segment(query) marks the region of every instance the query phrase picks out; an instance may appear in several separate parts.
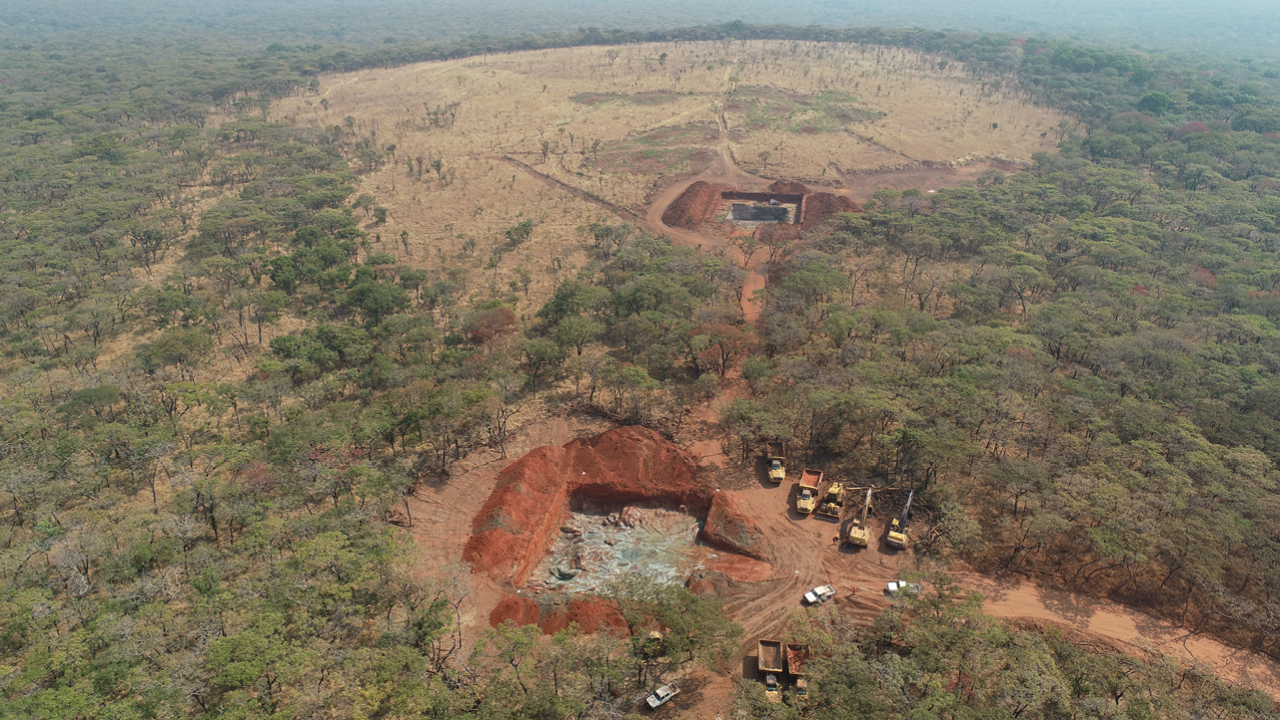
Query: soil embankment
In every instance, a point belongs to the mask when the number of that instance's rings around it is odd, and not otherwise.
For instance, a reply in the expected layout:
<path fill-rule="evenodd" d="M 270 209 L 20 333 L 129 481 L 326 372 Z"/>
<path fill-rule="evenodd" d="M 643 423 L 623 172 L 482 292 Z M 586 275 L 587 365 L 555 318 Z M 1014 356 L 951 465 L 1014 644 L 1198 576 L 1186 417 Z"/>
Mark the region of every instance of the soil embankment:
<path fill-rule="evenodd" d="M 463 559 L 476 571 L 517 587 L 524 586 L 567 517 L 571 499 L 621 506 L 632 504 L 658 504 L 675 507 L 709 519 L 700 537 L 708 544 L 727 551 L 759 558 L 763 544 L 757 527 L 702 477 L 695 459 L 651 429 L 639 427 L 622 427 L 585 440 L 575 440 L 563 446 L 538 448 L 503 470 L 491 495 L 472 522 L 472 533 L 463 550 Z"/>

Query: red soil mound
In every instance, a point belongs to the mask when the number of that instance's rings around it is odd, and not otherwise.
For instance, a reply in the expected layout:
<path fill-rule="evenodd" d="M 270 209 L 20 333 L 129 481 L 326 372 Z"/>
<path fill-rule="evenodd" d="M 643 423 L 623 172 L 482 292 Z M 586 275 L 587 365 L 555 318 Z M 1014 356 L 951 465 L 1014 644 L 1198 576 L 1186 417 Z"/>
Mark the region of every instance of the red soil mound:
<path fill-rule="evenodd" d="M 607 601 L 595 598 L 579 599 L 567 599 L 561 596 L 545 596 L 539 599 L 509 595 L 502 600 L 490 615 L 490 626 L 497 627 L 509 620 L 520 626 L 537 625 L 546 634 L 553 634 L 567 628 L 572 623 L 576 623 L 584 633 L 595 633 L 606 629 L 626 629 L 626 622 L 616 607 Z"/>
<path fill-rule="evenodd" d="M 708 514 L 701 536 L 708 544 L 759 560 L 763 558 L 764 547 L 762 530 L 739 510 L 737 501 L 733 497 L 723 493 L 717 493 Z"/>
<path fill-rule="evenodd" d="M 836 214 L 848 212 L 862 212 L 861 206 L 850 198 L 827 193 L 813 193 L 806 196 L 803 217 L 803 225 L 806 230 L 820 224 Z"/>
<path fill-rule="evenodd" d="M 667 207 L 662 216 L 662 220 L 667 226 L 693 229 L 710 220 L 720 206 L 722 187 L 700 180 L 693 183 Z"/>
<path fill-rule="evenodd" d="M 532 598 L 513 596 L 508 595 L 502 599 L 490 614 L 490 623 L 492 627 L 497 627 L 509 620 L 518 626 L 522 626 L 539 623 L 541 619 L 541 608 Z"/>
<path fill-rule="evenodd" d="M 768 186 L 767 190 L 771 193 L 782 194 L 808 194 L 812 192 L 808 187 L 801 183 L 797 182 L 778 180 Z"/>
<path fill-rule="evenodd" d="M 472 536 L 464 547 L 463 559 L 478 571 L 522 586 L 535 565 L 541 560 L 567 512 L 569 496 L 612 504 L 659 502 L 685 505 L 691 512 L 702 513 L 711 508 L 711 489 L 698 479 L 696 461 L 655 431 L 640 427 L 622 427 L 585 440 L 576 440 L 561 447 L 544 447 L 535 450 L 503 470 L 493 493 L 472 523 Z"/>

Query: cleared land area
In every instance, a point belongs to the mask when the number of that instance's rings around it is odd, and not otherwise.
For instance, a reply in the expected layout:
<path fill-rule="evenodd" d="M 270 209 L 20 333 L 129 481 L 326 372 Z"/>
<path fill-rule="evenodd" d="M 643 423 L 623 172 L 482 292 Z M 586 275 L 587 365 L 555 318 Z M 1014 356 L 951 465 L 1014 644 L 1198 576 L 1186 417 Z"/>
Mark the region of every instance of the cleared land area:
<path fill-rule="evenodd" d="M 393 160 L 365 175 L 362 188 L 389 209 L 387 224 L 372 229 L 381 240 L 374 252 L 389 252 L 408 264 L 429 267 L 439 254 L 473 257 L 472 287 L 520 287 L 523 309 L 535 310 L 557 283 L 588 264 L 585 227 L 594 222 L 634 221 L 673 186 L 703 176 L 738 175 L 738 163 L 763 185 L 774 178 L 807 181 L 817 188 L 869 196 L 868 179 L 885 170 L 920 173 L 916 186 L 955 184 L 985 159 L 1020 164 L 1056 143 L 1055 128 L 1070 121 L 1051 109 L 1036 106 L 1012 90 L 971 76 L 964 66 L 917 53 L 861 46 L 775 41 L 570 48 L 489 56 L 324 77 L 319 94 L 277 102 L 271 114 L 296 124 L 346 127 L 378 148 L 394 145 Z M 513 243 L 506 231 L 527 221 L 533 225 L 526 239 Z"/>

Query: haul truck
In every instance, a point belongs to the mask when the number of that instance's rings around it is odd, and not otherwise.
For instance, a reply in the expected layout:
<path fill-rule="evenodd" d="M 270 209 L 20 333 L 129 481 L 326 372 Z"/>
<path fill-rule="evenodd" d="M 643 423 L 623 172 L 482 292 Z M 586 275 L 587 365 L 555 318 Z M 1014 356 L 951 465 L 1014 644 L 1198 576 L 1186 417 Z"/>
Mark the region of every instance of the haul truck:
<path fill-rule="evenodd" d="M 804 668 L 809 656 L 809 644 L 789 643 L 785 645 L 785 657 L 788 674 L 792 677 L 797 702 L 804 705 L 808 700 L 808 684 L 804 672 Z"/>
<path fill-rule="evenodd" d="M 820 484 L 823 478 L 823 472 L 805 468 L 801 477 L 796 504 L 797 511 L 804 514 L 811 514 L 817 505 Z"/>
<path fill-rule="evenodd" d="M 828 489 L 824 497 L 817 510 L 818 514 L 839 520 L 841 515 L 844 497 L 844 488 L 843 484 L 839 482 L 835 482 Z"/>
<path fill-rule="evenodd" d="M 767 449 L 768 475 L 771 482 L 776 483 L 780 483 L 785 480 L 786 475 L 785 464 L 785 446 L 780 443 L 767 443 Z"/>
<path fill-rule="evenodd" d="M 893 519 L 887 533 L 886 541 L 889 546 L 900 549 L 905 549 L 907 542 L 907 526 L 910 519 L 910 510 L 914 495 L 914 489 L 909 494 L 908 498 L 900 516 Z"/>
<path fill-rule="evenodd" d="M 758 643 L 757 654 L 757 666 L 760 672 L 765 673 L 765 692 L 768 699 L 773 702 L 781 702 L 781 687 L 778 681 L 778 675 L 784 671 L 784 659 L 782 642 L 775 640 L 766 640 L 760 639 Z"/>
<path fill-rule="evenodd" d="M 872 488 L 867 488 L 863 511 L 860 517 L 852 520 L 848 528 L 845 541 L 849 545 L 864 547 L 868 546 L 870 537 L 868 523 L 869 510 L 872 497 Z"/>

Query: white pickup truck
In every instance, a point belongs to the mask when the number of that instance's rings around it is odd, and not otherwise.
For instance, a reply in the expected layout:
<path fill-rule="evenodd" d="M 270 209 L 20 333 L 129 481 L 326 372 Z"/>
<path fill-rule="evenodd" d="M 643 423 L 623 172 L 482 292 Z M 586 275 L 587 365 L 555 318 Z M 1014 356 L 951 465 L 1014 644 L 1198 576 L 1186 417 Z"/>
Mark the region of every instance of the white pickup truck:
<path fill-rule="evenodd" d="M 892 597 L 898 597 L 905 593 L 916 595 L 920 594 L 921 588 L 919 584 L 899 580 L 897 581 L 892 581 L 887 584 L 886 593 Z"/>
<path fill-rule="evenodd" d="M 646 702 L 651 709 L 655 709 L 663 705 L 681 691 L 675 683 L 670 683 L 660 687 L 646 699 Z"/>
<path fill-rule="evenodd" d="M 804 602 L 809 605 L 818 605 L 835 596 L 835 589 L 830 585 L 822 585 L 814 588 L 804 595 Z"/>

